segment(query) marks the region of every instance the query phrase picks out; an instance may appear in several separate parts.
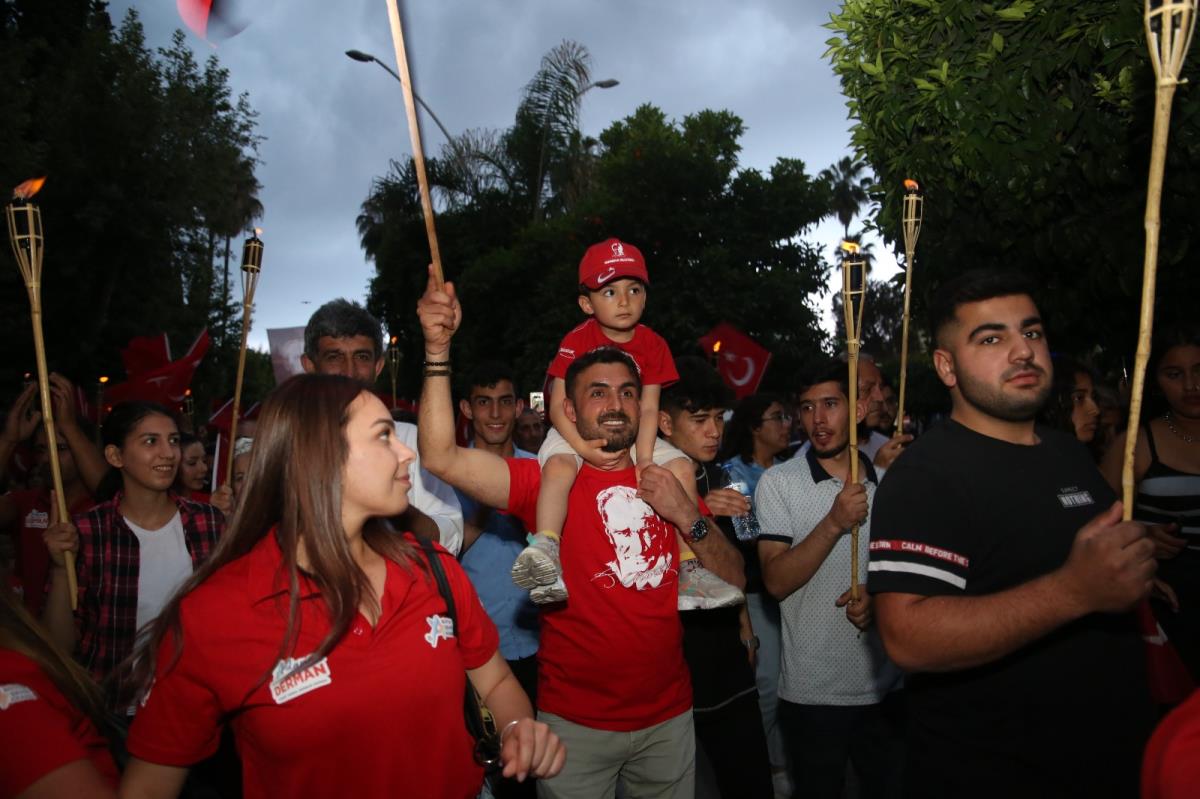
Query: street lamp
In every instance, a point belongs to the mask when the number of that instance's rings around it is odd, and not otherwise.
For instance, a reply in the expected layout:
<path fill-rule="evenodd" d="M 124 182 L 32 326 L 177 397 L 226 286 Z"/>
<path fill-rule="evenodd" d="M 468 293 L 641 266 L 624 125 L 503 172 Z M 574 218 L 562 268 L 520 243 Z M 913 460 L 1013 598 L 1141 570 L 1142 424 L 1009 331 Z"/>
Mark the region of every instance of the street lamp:
<path fill-rule="evenodd" d="M 345 51 L 345 55 L 354 60 L 365 63 L 376 63 L 402 84 L 403 82 L 398 74 L 385 63 L 372 55 L 358 50 L 352 49 Z M 413 95 L 415 101 L 422 106 L 439 128 L 449 143 L 457 150 L 454 139 L 430 107 L 414 90 Z"/>
<path fill-rule="evenodd" d="M 539 153 L 539 161 L 537 179 L 534 188 L 534 201 L 533 216 L 536 220 L 540 207 L 540 202 L 544 177 L 544 167 L 545 153 L 548 137 L 548 128 L 551 105 L 547 103 L 542 122 L 543 136 Z M 584 87 L 572 97 L 571 102 L 577 101 L 587 92 L 593 88 L 608 89 L 619 85 L 619 81 L 615 79 L 606 79 L 598 81 L 593 81 Z"/>

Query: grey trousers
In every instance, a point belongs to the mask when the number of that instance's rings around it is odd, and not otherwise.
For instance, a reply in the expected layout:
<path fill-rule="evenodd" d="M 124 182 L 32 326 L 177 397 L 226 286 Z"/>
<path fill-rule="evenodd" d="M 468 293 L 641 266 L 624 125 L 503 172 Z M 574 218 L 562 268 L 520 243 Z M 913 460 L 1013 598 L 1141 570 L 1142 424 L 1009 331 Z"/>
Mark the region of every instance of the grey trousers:
<path fill-rule="evenodd" d="M 566 746 L 567 756 L 563 771 L 554 778 L 538 781 L 538 796 L 542 799 L 610 799 L 615 796 L 618 777 L 623 785 L 622 795 L 628 799 L 694 799 L 695 741 L 691 709 L 678 716 L 651 727 L 630 732 L 616 732 L 585 727 L 549 713 L 539 711 L 538 718 L 549 726 Z"/>

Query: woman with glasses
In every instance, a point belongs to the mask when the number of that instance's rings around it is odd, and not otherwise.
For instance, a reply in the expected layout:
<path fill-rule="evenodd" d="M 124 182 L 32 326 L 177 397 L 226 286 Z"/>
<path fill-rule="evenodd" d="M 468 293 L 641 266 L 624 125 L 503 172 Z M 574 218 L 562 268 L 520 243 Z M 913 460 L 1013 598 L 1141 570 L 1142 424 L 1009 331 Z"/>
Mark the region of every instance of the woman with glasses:
<path fill-rule="evenodd" d="M 134 681 L 144 696 L 126 744 L 132 757 L 121 786 L 122 797 L 172 797 L 179 794 L 190 766 L 215 752 L 223 724 L 231 725 L 242 762 L 244 797 L 351 796 L 357 797 L 428 796 L 467 798 L 479 794 L 484 772 L 464 719 L 464 688 L 468 679 L 490 710 L 500 731 L 500 758 L 505 776 L 553 777 L 562 767 L 566 751 L 543 723 L 534 721 L 529 701 L 497 650 L 499 637 L 454 557 L 440 548 L 423 551 L 411 534 L 398 535 L 384 522 L 407 509 L 412 451 L 395 438 L 393 421 L 384 404 L 354 380 L 340 376 L 302 375 L 285 382 L 265 400 L 239 506 L 216 552 L 176 595 L 155 623 Z M 438 584 L 444 582 L 454 605 L 451 611 Z"/>

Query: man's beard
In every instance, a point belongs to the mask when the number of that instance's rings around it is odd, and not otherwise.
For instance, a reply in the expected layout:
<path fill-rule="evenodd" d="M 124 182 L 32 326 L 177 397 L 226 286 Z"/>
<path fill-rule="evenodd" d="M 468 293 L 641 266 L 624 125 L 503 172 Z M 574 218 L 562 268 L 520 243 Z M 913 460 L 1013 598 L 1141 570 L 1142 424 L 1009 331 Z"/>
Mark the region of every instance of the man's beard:
<path fill-rule="evenodd" d="M 819 458 L 824 459 L 829 459 L 837 456 L 849 446 L 849 439 L 847 435 L 839 444 L 827 450 L 820 450 L 810 439 L 810 445 L 814 454 Z"/>
<path fill-rule="evenodd" d="M 577 429 L 584 440 L 604 439 L 606 443 L 600 448 L 605 452 L 616 453 L 629 450 L 636 441 L 637 427 L 627 415 L 620 411 L 613 411 L 600 414 L 596 419 L 594 425 L 582 424 L 582 418 L 577 423 Z M 622 430 L 610 430 L 603 427 L 605 421 L 621 421 L 627 423 L 627 427 Z"/>
<path fill-rule="evenodd" d="M 1051 392 L 1051 381 L 1047 378 L 1037 393 L 1014 397 L 1006 395 L 1001 388 L 994 387 L 981 381 L 976 381 L 960 369 L 956 374 L 959 392 L 965 402 L 988 415 L 1001 420 L 1011 422 L 1026 422 L 1035 419 Z M 1045 369 L 1031 362 L 1006 370 L 1001 379 L 1006 382 L 1012 375 L 1020 371 L 1032 370 L 1048 376 Z"/>

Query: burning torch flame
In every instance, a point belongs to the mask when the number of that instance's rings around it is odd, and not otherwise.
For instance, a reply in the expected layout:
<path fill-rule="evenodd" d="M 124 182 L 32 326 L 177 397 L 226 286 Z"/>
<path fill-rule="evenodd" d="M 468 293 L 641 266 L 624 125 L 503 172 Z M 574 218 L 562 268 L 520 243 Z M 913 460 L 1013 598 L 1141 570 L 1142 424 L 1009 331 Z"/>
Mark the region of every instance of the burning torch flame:
<path fill-rule="evenodd" d="M 254 230 L 254 237 L 258 237 L 262 234 L 263 230 L 263 229 L 259 227 L 256 227 L 252 230 Z"/>
<path fill-rule="evenodd" d="M 714 354 L 720 352 L 722 341 L 718 340 L 713 343 L 712 350 Z"/>
<path fill-rule="evenodd" d="M 918 183 L 914 180 L 910 179 L 906 179 L 902 182 L 906 190 L 912 192 L 919 191 L 920 187 Z"/>
<path fill-rule="evenodd" d="M 843 241 L 841 244 L 841 250 L 850 256 L 859 253 L 860 247 L 858 243 L 850 241 Z"/>
<path fill-rule="evenodd" d="M 392 336 L 389 342 L 393 345 L 397 344 L 398 338 L 398 336 Z"/>
<path fill-rule="evenodd" d="M 46 176 L 25 181 L 16 187 L 13 191 L 13 199 L 27 200 L 34 196 L 42 187 L 46 179 Z"/>

